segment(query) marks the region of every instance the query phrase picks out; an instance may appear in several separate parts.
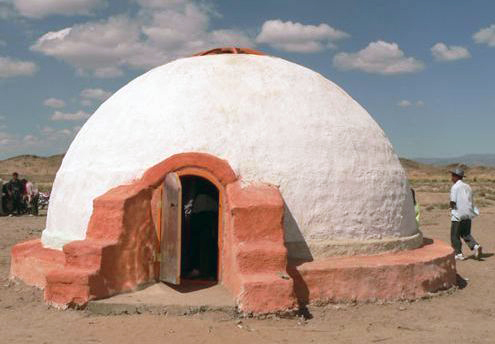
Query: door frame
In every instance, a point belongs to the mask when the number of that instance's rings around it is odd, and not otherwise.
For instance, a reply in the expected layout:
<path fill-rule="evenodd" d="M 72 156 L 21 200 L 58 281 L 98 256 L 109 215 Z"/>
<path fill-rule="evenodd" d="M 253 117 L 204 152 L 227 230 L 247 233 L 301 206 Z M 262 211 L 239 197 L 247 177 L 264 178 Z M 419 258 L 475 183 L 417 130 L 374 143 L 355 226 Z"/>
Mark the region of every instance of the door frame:
<path fill-rule="evenodd" d="M 185 176 L 194 176 L 203 178 L 209 181 L 217 188 L 218 192 L 218 237 L 217 268 L 217 282 L 221 282 L 223 275 L 222 263 L 223 259 L 223 235 L 225 224 L 225 218 L 224 214 L 225 204 L 224 205 L 225 197 L 225 191 L 223 186 L 212 173 L 202 168 L 196 167 L 184 167 L 170 172 L 176 173 L 179 178 Z M 160 226 L 160 235 L 163 230 Z M 181 260 L 182 258 L 182 251 L 181 253 Z M 161 220 L 160 225 L 161 227 Z"/>

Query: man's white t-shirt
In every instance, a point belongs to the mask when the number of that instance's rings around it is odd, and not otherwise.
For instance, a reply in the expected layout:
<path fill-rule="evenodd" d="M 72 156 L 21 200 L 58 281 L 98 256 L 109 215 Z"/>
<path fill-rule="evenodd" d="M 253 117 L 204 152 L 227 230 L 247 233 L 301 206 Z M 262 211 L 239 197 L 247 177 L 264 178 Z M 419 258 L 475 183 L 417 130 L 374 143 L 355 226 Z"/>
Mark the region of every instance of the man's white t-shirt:
<path fill-rule="evenodd" d="M 452 221 L 459 221 L 467 219 L 471 219 L 477 215 L 478 215 L 478 210 L 474 207 L 473 202 L 473 196 L 472 191 L 470 186 L 462 181 L 463 180 L 459 180 L 451 187 L 450 196 L 450 201 L 456 203 L 456 209 L 452 209 L 451 212 L 452 217 L 451 218 Z"/>

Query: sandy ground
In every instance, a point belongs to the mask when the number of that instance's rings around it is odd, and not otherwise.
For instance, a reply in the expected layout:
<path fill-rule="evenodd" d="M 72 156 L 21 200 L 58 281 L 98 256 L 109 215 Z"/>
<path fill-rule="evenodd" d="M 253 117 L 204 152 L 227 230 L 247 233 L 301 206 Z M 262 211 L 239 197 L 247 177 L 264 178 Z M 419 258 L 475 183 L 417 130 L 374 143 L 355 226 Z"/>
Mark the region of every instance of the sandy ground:
<path fill-rule="evenodd" d="M 272 318 L 263 320 L 255 319 L 233 319 L 223 313 L 211 313 L 188 316 L 129 315 L 109 316 L 97 316 L 84 311 L 61 311 L 50 308 L 43 303 L 42 292 L 18 282 L 9 283 L 8 276 L 11 246 L 20 241 L 40 236 L 46 217 L 0 218 L 0 343 L 218 343 L 222 342 L 245 343 L 460 343 L 495 343 L 495 259 L 492 255 L 495 245 L 495 206 L 482 207 L 482 215 L 474 221 L 474 236 L 482 243 L 486 255 L 483 261 L 468 260 L 458 263 L 458 272 L 466 281 L 466 285 L 438 296 L 414 302 L 403 302 L 384 304 L 333 305 L 309 308 L 312 318 L 307 320 L 301 318 L 287 319 Z M 447 193 L 418 192 L 418 199 L 423 206 L 422 227 L 425 236 L 449 240 L 449 217 L 447 210 L 435 208 L 429 211 L 425 211 L 426 205 L 447 200 Z"/>

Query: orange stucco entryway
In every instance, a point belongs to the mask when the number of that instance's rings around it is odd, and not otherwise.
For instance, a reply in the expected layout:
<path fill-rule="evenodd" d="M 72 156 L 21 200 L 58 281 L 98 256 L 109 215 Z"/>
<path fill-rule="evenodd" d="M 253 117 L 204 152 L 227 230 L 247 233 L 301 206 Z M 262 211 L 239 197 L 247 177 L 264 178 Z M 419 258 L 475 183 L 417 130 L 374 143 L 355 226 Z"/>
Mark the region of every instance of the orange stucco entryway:
<path fill-rule="evenodd" d="M 283 200 L 277 188 L 266 184 L 258 184 L 242 187 L 234 172 L 226 161 L 205 153 L 181 153 L 173 156 L 147 170 L 141 179 L 115 188 L 94 200 L 94 207 L 85 240 L 74 241 L 65 245 L 62 252 L 44 248 L 38 239 L 17 245 L 13 250 L 11 274 L 24 280 L 30 280 L 45 289 L 45 301 L 60 306 L 85 305 L 88 301 L 135 289 L 141 285 L 159 280 L 160 262 L 160 218 L 157 205 L 161 194 L 160 189 L 166 176 L 170 173 L 176 173 L 180 176 L 192 175 L 204 178 L 216 186 L 219 192 L 219 224 L 218 281 L 229 290 L 241 310 L 251 312 L 262 312 L 288 310 L 297 307 L 292 279 L 287 276 L 287 250 L 284 244 L 283 219 Z M 27 251 L 31 259 L 41 261 L 35 265 L 42 267 L 35 274 L 26 264 Z"/>

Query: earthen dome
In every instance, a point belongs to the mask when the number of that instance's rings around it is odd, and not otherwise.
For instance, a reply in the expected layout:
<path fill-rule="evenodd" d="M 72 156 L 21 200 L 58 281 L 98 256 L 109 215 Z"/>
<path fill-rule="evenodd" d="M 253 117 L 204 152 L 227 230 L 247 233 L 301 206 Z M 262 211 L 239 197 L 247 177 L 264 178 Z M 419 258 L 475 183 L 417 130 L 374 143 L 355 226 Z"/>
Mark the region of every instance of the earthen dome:
<path fill-rule="evenodd" d="M 269 183 L 278 187 L 285 203 L 284 227 L 289 256 L 299 257 L 308 256 L 316 257 L 419 246 L 422 240 L 415 224 L 413 204 L 405 173 L 387 137 L 368 112 L 338 86 L 312 70 L 276 57 L 241 54 L 224 54 L 183 58 L 156 68 L 130 82 L 102 104 L 82 128 L 71 145 L 56 176 L 46 226 L 41 240 L 45 247 L 58 248 L 71 241 L 84 239 L 93 207 L 93 200 L 110 189 L 137 179 L 149 168 L 175 154 L 190 152 L 208 153 L 227 161 L 245 185 L 253 183 Z"/>

